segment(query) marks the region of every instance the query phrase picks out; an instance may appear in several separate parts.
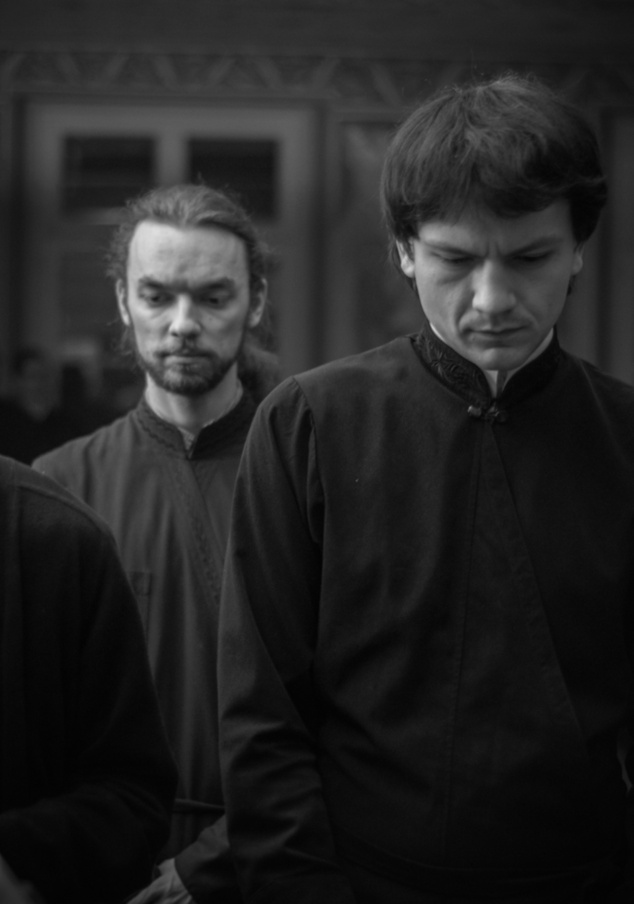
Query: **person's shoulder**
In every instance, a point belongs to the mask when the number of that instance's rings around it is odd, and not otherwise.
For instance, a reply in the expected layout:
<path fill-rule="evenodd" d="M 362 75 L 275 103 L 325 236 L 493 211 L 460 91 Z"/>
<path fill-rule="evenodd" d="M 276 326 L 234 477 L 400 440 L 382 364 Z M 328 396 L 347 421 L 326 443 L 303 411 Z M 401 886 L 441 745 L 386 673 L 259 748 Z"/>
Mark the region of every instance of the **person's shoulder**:
<path fill-rule="evenodd" d="M 120 455 L 122 447 L 122 439 L 129 430 L 129 424 L 134 412 L 128 413 L 109 424 L 101 427 L 87 435 L 75 438 L 36 458 L 32 464 L 35 469 L 46 474 L 50 473 L 54 475 L 59 469 L 75 469 L 92 460 L 99 460 L 114 450 Z"/>
<path fill-rule="evenodd" d="M 335 382 L 356 377 L 381 379 L 395 369 L 400 369 L 409 364 L 414 358 L 409 337 L 400 337 L 382 345 L 351 355 L 334 360 L 312 369 L 300 375 L 298 379 L 305 385 L 327 382 Z"/>
<path fill-rule="evenodd" d="M 383 345 L 352 355 L 333 360 L 287 378 L 274 389 L 268 398 L 273 405 L 283 399 L 298 393 L 305 395 L 309 399 L 316 399 L 323 396 L 328 398 L 346 396 L 379 385 L 393 384 L 399 374 L 406 375 L 416 364 L 416 357 L 409 337 L 401 337 Z"/>
<path fill-rule="evenodd" d="M 279 359 L 274 353 L 247 342 L 244 346 L 239 359 L 238 366 L 239 376 L 245 390 L 257 405 L 281 382 L 281 372 Z"/>
<path fill-rule="evenodd" d="M 593 393 L 607 404 L 621 406 L 627 409 L 634 409 L 634 386 L 627 382 L 605 371 L 596 365 L 582 358 L 571 355 L 566 355 L 572 365 L 583 378 Z"/>
<path fill-rule="evenodd" d="M 591 418 L 603 429 L 608 430 L 614 441 L 623 445 L 628 456 L 634 455 L 634 386 L 606 372 L 594 364 L 578 357 L 568 356 L 570 369 L 567 373 L 575 375 L 566 385 L 567 394 L 565 403 L 568 407 L 572 406 L 578 411 L 581 406 L 583 419 L 589 426 Z"/>
<path fill-rule="evenodd" d="M 67 531 L 83 533 L 87 535 L 110 537 L 110 532 L 104 521 L 87 505 L 53 479 L 29 466 L 0 455 L 0 491 L 5 499 L 5 507 L 13 493 L 19 510 L 19 517 L 30 536 L 38 534 L 60 537 Z"/>

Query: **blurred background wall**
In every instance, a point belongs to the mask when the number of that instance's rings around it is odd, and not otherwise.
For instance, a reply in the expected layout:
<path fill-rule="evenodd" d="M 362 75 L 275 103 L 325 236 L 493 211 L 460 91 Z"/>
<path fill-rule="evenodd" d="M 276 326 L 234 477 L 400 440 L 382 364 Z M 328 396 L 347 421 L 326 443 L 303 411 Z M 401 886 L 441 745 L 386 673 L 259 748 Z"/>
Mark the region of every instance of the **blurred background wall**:
<path fill-rule="evenodd" d="M 152 185 L 198 179 L 238 190 L 278 255 L 271 290 L 277 348 L 288 373 L 377 344 L 420 324 L 419 304 L 388 264 L 376 197 L 381 160 L 392 129 L 414 105 L 443 83 L 512 70 L 537 72 L 584 107 L 600 132 L 611 188 L 610 206 L 586 253 L 586 264 L 559 331 L 568 347 L 627 381 L 634 382 L 634 0 L 12 0 L 1 0 L 0 33 L 0 388 L 6 384 L 8 363 L 19 346 L 38 345 L 48 349 L 59 361 L 80 366 L 95 393 L 125 399 L 128 377 L 113 349 L 118 333 L 113 291 L 103 273 L 103 251 L 124 199 Z"/>

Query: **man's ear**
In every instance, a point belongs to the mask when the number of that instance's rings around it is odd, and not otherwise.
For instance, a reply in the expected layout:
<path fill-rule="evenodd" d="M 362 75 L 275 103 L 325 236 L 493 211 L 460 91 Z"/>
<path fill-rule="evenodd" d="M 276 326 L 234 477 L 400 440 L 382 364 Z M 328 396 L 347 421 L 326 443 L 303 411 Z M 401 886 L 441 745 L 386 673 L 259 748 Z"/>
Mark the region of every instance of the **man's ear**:
<path fill-rule="evenodd" d="M 118 308 L 122 321 L 126 326 L 130 326 L 130 317 L 127 305 L 127 300 L 126 287 L 124 281 L 121 279 L 117 279 L 115 286 Z"/>
<path fill-rule="evenodd" d="M 255 328 L 260 322 L 262 318 L 267 300 L 268 286 L 266 279 L 261 279 L 258 289 L 251 292 L 250 309 L 248 315 L 247 321 L 249 328 Z"/>
<path fill-rule="evenodd" d="M 574 252 L 573 262 L 572 269 L 572 275 L 575 276 L 580 272 L 583 267 L 583 258 L 585 247 L 585 243 L 581 242 L 576 245 Z"/>
<path fill-rule="evenodd" d="M 405 276 L 413 280 L 415 276 L 415 270 L 413 254 L 410 242 L 395 241 L 399 257 L 400 266 Z"/>

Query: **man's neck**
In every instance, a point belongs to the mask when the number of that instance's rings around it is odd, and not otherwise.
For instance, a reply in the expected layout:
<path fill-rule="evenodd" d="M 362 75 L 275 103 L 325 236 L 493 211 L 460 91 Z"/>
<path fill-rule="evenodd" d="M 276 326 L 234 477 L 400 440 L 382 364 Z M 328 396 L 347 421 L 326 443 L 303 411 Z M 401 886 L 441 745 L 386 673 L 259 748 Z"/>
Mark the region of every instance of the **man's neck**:
<path fill-rule="evenodd" d="M 186 434 L 197 435 L 204 426 L 221 417 L 230 410 L 239 399 L 241 392 L 241 385 L 238 379 L 236 369 L 232 369 L 217 387 L 204 395 L 190 396 L 169 392 L 156 385 L 151 379 L 147 380 L 145 394 L 147 403 L 157 416 L 171 424 Z"/>
<path fill-rule="evenodd" d="M 555 331 L 552 328 L 547 335 L 538 346 L 519 367 L 505 372 L 499 371 L 483 370 L 492 393 L 494 397 L 500 394 L 503 388 L 511 377 L 541 354 L 551 342 Z"/>

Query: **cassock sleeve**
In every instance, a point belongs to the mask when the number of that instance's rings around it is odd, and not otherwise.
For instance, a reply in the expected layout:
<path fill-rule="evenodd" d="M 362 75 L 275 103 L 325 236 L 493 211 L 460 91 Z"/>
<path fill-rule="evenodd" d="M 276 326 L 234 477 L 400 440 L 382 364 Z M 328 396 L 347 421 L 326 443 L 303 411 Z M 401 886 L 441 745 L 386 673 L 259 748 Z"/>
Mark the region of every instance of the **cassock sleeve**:
<path fill-rule="evenodd" d="M 229 836 L 245 900 L 281 904 L 352 904 L 353 894 L 338 865 L 316 761 L 316 741 L 319 724 L 319 699 L 312 679 L 320 594 L 321 538 L 324 506 L 317 465 L 317 452 L 311 414 L 298 384 L 291 378 L 269 396 L 256 415 L 244 452 L 236 487 L 221 606 L 219 648 L 220 747 Z"/>
<path fill-rule="evenodd" d="M 208 902 L 215 904 L 242 904 L 243 899 L 238 886 L 236 872 L 228 841 L 226 819 L 224 814 L 214 824 L 203 830 L 195 841 L 176 856 L 175 861 L 176 870 L 186 890 L 197 904 Z"/>
<path fill-rule="evenodd" d="M 2 737 L 0 853 L 17 876 L 32 883 L 47 904 L 119 901 L 151 880 L 156 855 L 169 834 L 169 818 L 176 782 L 176 769 L 168 747 L 149 670 L 140 620 L 108 530 L 76 503 L 60 504 L 57 489 L 48 496 L 46 485 L 34 476 L 35 492 L 22 493 L 18 548 L 12 552 L 13 580 L 4 600 L 2 640 L 2 679 L 11 684 L 11 695 L 2 697 L 2 720 L 11 730 Z"/>

